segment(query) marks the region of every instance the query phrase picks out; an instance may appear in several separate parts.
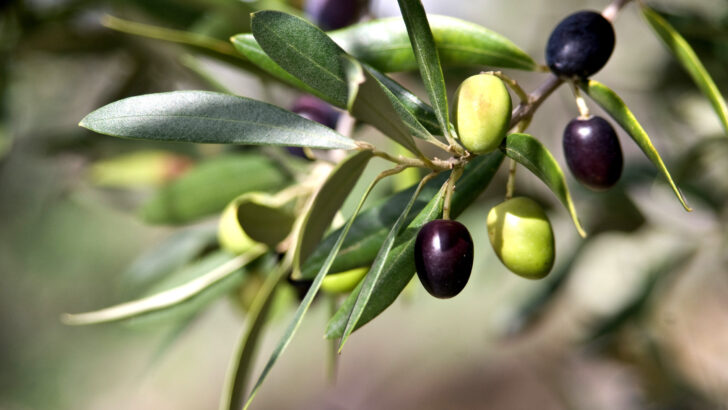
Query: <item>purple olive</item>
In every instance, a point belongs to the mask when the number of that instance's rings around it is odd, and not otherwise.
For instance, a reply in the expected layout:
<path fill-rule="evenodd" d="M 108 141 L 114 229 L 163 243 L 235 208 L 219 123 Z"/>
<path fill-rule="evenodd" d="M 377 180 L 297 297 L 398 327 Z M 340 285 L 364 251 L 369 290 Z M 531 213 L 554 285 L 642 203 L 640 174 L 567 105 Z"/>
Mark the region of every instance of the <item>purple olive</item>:
<path fill-rule="evenodd" d="M 549 37 L 546 49 L 546 61 L 552 72 L 559 76 L 586 78 L 600 70 L 610 58 L 615 44 L 615 34 L 611 23 L 600 14 L 593 11 L 581 11 L 570 15 L 560 22 Z"/>
<path fill-rule="evenodd" d="M 292 106 L 291 111 L 298 114 L 307 119 L 317 122 L 335 130 L 339 116 L 339 112 L 330 105 L 323 101 L 311 95 L 303 95 L 296 100 Z"/>
<path fill-rule="evenodd" d="M 620 144 L 614 129 L 603 117 L 594 116 L 589 118 L 575 118 L 566 126 L 563 136 L 563 145 L 565 158 L 569 168 L 576 179 L 584 185 L 594 190 L 604 190 L 614 186 L 621 176 L 623 164 L 623 158 Z"/>
<path fill-rule="evenodd" d="M 474 248 L 472 239 L 466 227 L 459 222 L 448 220 L 434 220 L 423 226 L 418 234 L 415 244 L 415 262 L 417 274 L 422 284 L 429 293 L 438 298 L 450 298 L 460 293 L 467 283 L 472 269 Z"/>
<path fill-rule="evenodd" d="M 305 6 L 305 12 L 311 19 L 315 23 L 323 30 L 334 30 L 345 27 L 357 21 L 367 1 L 357 0 L 307 0 Z"/>

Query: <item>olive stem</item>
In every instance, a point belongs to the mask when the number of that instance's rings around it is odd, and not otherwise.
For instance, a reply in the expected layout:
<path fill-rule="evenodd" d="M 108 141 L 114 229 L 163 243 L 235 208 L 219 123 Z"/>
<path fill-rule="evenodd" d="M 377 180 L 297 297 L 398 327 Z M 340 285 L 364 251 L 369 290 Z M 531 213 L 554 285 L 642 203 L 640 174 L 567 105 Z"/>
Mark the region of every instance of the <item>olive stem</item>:
<path fill-rule="evenodd" d="M 511 158 L 510 163 L 508 178 L 506 186 L 506 191 L 505 200 L 508 200 L 512 198 L 515 190 L 515 181 L 517 166 L 518 163 Z"/>
<path fill-rule="evenodd" d="M 529 95 L 526 101 L 521 103 L 513 110 L 510 125 L 511 128 L 523 120 L 530 118 L 538 107 L 565 81 L 552 74 L 549 77 L 545 82 Z"/>
<path fill-rule="evenodd" d="M 446 160 L 435 158 L 423 160 L 422 159 L 406 157 L 401 155 L 395 156 L 391 155 L 387 152 L 381 151 L 371 144 L 363 141 L 356 141 L 359 150 L 370 150 L 373 155 L 382 158 L 391 162 L 409 167 L 417 167 L 429 169 L 438 172 L 440 172 L 456 168 L 466 163 L 470 160 L 470 156 L 466 154 L 461 157 L 453 157 Z"/>
<path fill-rule="evenodd" d="M 571 84 L 573 93 L 575 98 L 576 104 L 578 108 L 580 116 L 578 117 L 581 119 L 588 119 L 590 116 L 590 112 L 585 100 L 583 97 L 579 88 L 574 81 Z"/>
<path fill-rule="evenodd" d="M 453 169 L 447 182 L 447 187 L 445 193 L 443 208 L 443 219 L 448 220 L 450 219 L 450 208 L 452 196 L 455 189 L 455 184 L 458 179 L 462 176 L 464 170 L 461 166 L 457 168 Z"/>
<path fill-rule="evenodd" d="M 489 71 L 483 73 L 493 75 L 497 77 L 506 83 L 514 92 L 519 98 L 521 103 L 527 102 L 529 98 L 527 93 L 523 89 L 518 82 L 507 75 L 500 71 Z"/>

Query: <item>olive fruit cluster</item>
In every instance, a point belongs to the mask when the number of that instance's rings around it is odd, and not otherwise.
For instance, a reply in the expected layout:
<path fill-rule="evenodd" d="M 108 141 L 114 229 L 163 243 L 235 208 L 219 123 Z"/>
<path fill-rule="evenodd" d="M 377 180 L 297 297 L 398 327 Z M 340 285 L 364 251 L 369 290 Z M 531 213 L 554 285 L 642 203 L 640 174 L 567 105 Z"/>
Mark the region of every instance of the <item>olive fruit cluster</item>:
<path fill-rule="evenodd" d="M 600 14 L 593 11 L 580 11 L 568 16 L 558 24 L 549 37 L 546 49 L 546 61 L 552 72 L 559 76 L 580 79 L 588 77 L 600 70 L 606 63 L 612 54 L 615 43 L 615 34 L 611 23 Z M 603 190 L 615 185 L 621 175 L 623 164 L 622 152 L 616 133 L 609 123 L 601 117 L 582 116 L 572 120 L 566 127 L 563 134 L 563 146 L 565 158 L 570 171 L 579 182 L 592 190 Z"/>
<path fill-rule="evenodd" d="M 497 256 L 509 270 L 525 278 L 538 279 L 545 277 L 552 269 L 555 257 L 555 243 L 551 223 L 540 205 L 531 199 L 524 197 L 517 197 L 508 200 L 492 208 L 487 217 L 487 228 L 490 242 Z M 466 227 L 459 222 L 448 220 L 434 220 L 422 227 L 415 241 L 415 264 L 417 274 L 422 284 L 431 295 L 440 298 L 450 298 L 460 293 L 467 283 L 470 276 L 473 263 L 474 247 L 472 239 Z"/>

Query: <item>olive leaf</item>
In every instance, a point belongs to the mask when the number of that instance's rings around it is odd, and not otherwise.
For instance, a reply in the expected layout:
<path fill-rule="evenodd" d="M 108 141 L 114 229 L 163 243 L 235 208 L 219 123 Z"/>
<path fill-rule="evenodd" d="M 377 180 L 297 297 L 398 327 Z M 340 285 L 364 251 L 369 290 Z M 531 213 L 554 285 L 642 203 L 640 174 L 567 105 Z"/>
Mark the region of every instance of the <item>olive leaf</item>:
<path fill-rule="evenodd" d="M 392 227 L 379 250 L 370 268 L 363 281 L 352 309 L 337 351 L 341 352 L 348 338 L 358 323 L 362 315 L 364 310 L 368 305 L 375 287 L 378 285 L 387 260 L 397 238 L 400 234 L 404 223 L 426 180 L 424 178 L 418 185 L 402 213 Z M 444 184 L 440 191 L 437 195 L 439 204 L 434 206 L 441 212 L 442 208 L 442 201 L 444 197 L 446 187 Z"/>
<path fill-rule="evenodd" d="M 253 388 L 245 404 L 244 409 L 249 407 L 263 382 L 272 368 L 291 341 L 301 323 L 313 300 L 321 286 L 323 280 L 330 269 L 335 257 L 342 245 L 357 215 L 374 186 L 379 182 L 380 178 L 377 178 L 370 184 L 360 200 L 354 212 L 347 222 L 318 272 L 304 298 L 297 309 L 292 320 L 289 324 L 268 360 Z"/>
<path fill-rule="evenodd" d="M 684 208 L 688 211 L 692 210 L 687 204 L 686 200 L 674 182 L 662 159 L 652 143 L 649 137 L 625 103 L 615 92 L 604 85 L 594 80 L 589 80 L 580 83 L 580 87 L 612 117 L 628 134 L 635 142 L 653 164 L 664 176 Z"/>
<path fill-rule="evenodd" d="M 348 236 L 332 265 L 331 272 L 340 272 L 370 265 L 391 227 L 403 211 L 408 199 L 412 196 L 416 186 L 397 193 L 385 200 L 365 210 L 356 218 Z M 326 258 L 338 235 L 343 228 L 339 228 L 328 235 L 320 241 L 311 255 L 306 259 L 301 268 L 301 276 L 305 279 L 312 279 L 318 271 Z M 429 201 L 424 198 L 432 198 L 446 180 L 447 175 L 443 174 L 430 181 L 424 186 L 420 195 L 414 204 L 406 222 L 408 225 Z"/>
<path fill-rule="evenodd" d="M 287 178 L 274 162 L 261 155 L 247 154 L 228 154 L 208 160 L 193 168 L 172 183 L 159 189 L 154 196 L 143 205 L 140 212 L 146 222 L 157 224 L 178 224 L 187 223 L 208 215 L 221 212 L 227 204 L 239 195 L 247 192 L 276 190 L 287 182 Z"/>
<path fill-rule="evenodd" d="M 293 210 L 281 204 L 273 197 L 269 195 L 256 192 L 250 192 L 240 196 L 235 200 L 237 209 L 236 213 L 238 223 L 247 236 L 255 241 L 274 247 L 288 236 L 292 228 L 295 221 Z"/>
<path fill-rule="evenodd" d="M 80 126 L 102 134 L 126 138 L 178 142 L 215 143 L 229 144 L 302 146 L 314 148 L 331 149 L 336 148 L 351 149 L 356 147 L 353 141 L 320 124 L 273 105 L 247 98 L 205 91 L 177 91 L 131 97 L 111 103 L 94 111 L 81 120 Z"/>
<path fill-rule="evenodd" d="M 521 69 L 526 70 L 538 70 L 538 64 L 526 53 L 508 39 L 497 33 L 479 25 L 452 17 L 437 15 L 427 15 L 427 17 L 442 65 L 447 67 L 470 66 L 484 66 Z M 404 22 L 399 18 L 385 18 L 362 23 L 329 33 L 333 40 L 354 57 L 384 72 L 395 72 L 416 70 L 418 66 L 412 49 Z"/>
<path fill-rule="evenodd" d="M 332 99 L 315 89 L 309 86 L 282 68 L 264 52 L 252 34 L 239 34 L 231 37 L 231 41 L 236 50 L 257 66 L 274 77 L 289 85 L 316 96 L 333 104 L 336 103 Z"/>
<path fill-rule="evenodd" d="M 348 109 L 355 117 L 372 125 L 414 153 L 420 153 L 412 138 L 412 133 L 425 138 L 430 137 L 426 130 L 394 96 L 389 95 L 380 83 L 356 61 L 351 58 L 321 30 L 300 18 L 279 12 L 260 12 L 254 14 L 252 26 L 254 35 L 263 50 L 281 67 L 312 88 L 334 105 Z"/>
<path fill-rule="evenodd" d="M 353 188 L 372 157 L 371 151 L 360 151 L 341 162 L 331 173 L 328 178 L 317 192 L 312 205 L 303 217 L 302 233 L 298 236 L 296 249 L 293 261 L 293 278 L 301 277 L 301 264 L 313 251 L 330 226 L 335 214 L 341 207 Z"/>
<path fill-rule="evenodd" d="M 405 107 L 399 101 L 394 95 L 390 92 L 364 67 L 354 59 L 345 55 L 342 59 L 349 85 L 349 97 L 350 101 L 347 108 L 356 118 L 374 125 L 393 140 L 415 154 L 421 154 L 414 141 L 412 134 L 424 139 L 434 139 L 429 133 Z"/>
<path fill-rule="evenodd" d="M 415 274 L 414 245 L 419 229 L 428 222 L 441 217 L 442 195 L 435 194 L 428 204 L 424 207 L 397 238 L 394 246 L 386 259 L 380 279 L 374 287 L 371 297 L 354 329 L 356 330 L 377 316 L 393 303 Z M 504 155 L 499 151 L 477 157 L 466 166 L 462 177 L 458 180 L 451 206 L 451 216 L 456 217 L 470 205 L 488 186 L 503 161 Z M 338 338 L 342 336 L 363 283 L 363 280 L 348 297 L 327 325 L 325 336 L 329 338 Z M 369 256 L 369 264 L 373 260 L 384 238 L 382 238 L 377 246 Z"/>
<path fill-rule="evenodd" d="M 288 272 L 289 267 L 287 263 L 281 263 L 269 274 L 255 298 L 246 318 L 246 327 L 237 343 L 227 371 L 219 405 L 219 410 L 239 410 L 245 404 L 245 389 L 248 383 L 249 375 L 255 360 L 258 343 L 264 327 L 268 319 L 278 285 Z"/>
<path fill-rule="evenodd" d="M 400 104 L 403 107 L 432 135 L 443 135 L 434 110 L 431 106 L 425 103 L 412 93 L 400 84 L 389 77 L 370 66 L 365 65 L 368 72 L 373 76 L 398 100 L 399 104 L 392 102 L 396 107 Z M 424 136 L 419 132 L 413 132 L 413 135 L 422 138 L 429 139 L 429 136 Z M 400 114 L 403 118 L 405 116 Z"/>
<path fill-rule="evenodd" d="M 441 128 L 448 135 L 450 131 L 449 114 L 449 108 L 447 98 L 447 91 L 441 66 L 435 43 L 424 8 L 420 0 L 398 0 L 399 5 L 407 30 L 415 58 L 418 64 L 419 71 Z"/>
<path fill-rule="evenodd" d="M 231 40 L 235 48 L 259 67 L 285 83 L 316 96 L 342 109 L 347 109 L 348 97 L 343 105 L 341 100 L 325 94 L 311 87 L 286 71 L 265 53 L 252 34 L 239 34 L 232 37 Z M 401 85 L 387 76 L 371 67 L 366 67 L 368 71 L 398 99 L 400 104 L 420 122 L 428 132 L 437 135 L 442 134 L 437 118 L 433 109 Z"/>
<path fill-rule="evenodd" d="M 653 30 L 660 38 L 691 77 L 700 90 L 709 100 L 713 108 L 720 120 L 727 135 L 728 135 L 728 107 L 724 98 L 713 80 L 690 45 L 669 23 L 656 12 L 643 4 L 641 8 L 642 14 Z"/>
<path fill-rule="evenodd" d="M 237 273 L 245 266 L 265 253 L 267 249 L 264 245 L 257 245 L 245 254 L 236 256 L 221 252 L 210 255 L 196 266 L 192 266 L 185 275 L 194 276 L 194 279 L 180 285 L 161 291 L 150 296 L 100 310 L 77 314 L 64 314 L 61 320 L 67 325 L 84 325 L 106 323 L 142 317 L 153 313 L 160 312 L 187 302 L 192 302 L 219 283 Z"/>
<path fill-rule="evenodd" d="M 567 209 L 571 216 L 574 224 L 578 232 L 582 237 L 587 237 L 579 220 L 563 173 L 558 163 L 553 156 L 543 144 L 528 134 L 515 133 L 507 136 L 502 145 L 502 148 L 507 156 L 513 159 L 527 168 L 546 184 L 559 200 Z"/>
<path fill-rule="evenodd" d="M 264 52 L 282 68 L 315 90 L 328 101 L 338 107 L 345 107 L 347 103 L 348 89 L 344 71 L 340 58 L 345 52 L 324 33 L 319 28 L 300 18 L 289 14 L 273 11 L 261 11 L 251 14 L 251 23 L 253 35 Z"/>

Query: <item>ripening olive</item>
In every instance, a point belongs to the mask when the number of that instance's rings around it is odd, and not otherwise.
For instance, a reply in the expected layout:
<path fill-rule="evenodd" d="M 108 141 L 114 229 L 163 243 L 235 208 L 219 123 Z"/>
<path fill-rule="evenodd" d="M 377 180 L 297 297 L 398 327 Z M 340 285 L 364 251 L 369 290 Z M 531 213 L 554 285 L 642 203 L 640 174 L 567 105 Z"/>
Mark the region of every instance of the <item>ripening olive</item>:
<path fill-rule="evenodd" d="M 576 179 L 585 186 L 594 190 L 603 190 L 611 187 L 619 180 L 623 165 L 623 158 L 620 144 L 614 129 L 605 119 L 597 116 L 587 118 L 575 118 L 566 126 L 563 136 L 563 146 L 565 158 L 569 168 Z"/>
<path fill-rule="evenodd" d="M 554 238 L 551 225 L 547 216 L 539 204 L 527 197 L 517 197 L 506 201 L 492 208 L 487 217 L 488 232 L 491 244 L 495 252 L 504 265 L 513 272 L 528 279 L 541 279 L 549 273 L 553 265 L 555 254 Z"/>
<path fill-rule="evenodd" d="M 512 104 L 510 95 L 503 81 L 494 75 L 483 73 L 468 78 L 460 85 L 456 92 L 452 109 L 452 115 L 460 141 L 467 150 L 473 153 L 482 154 L 490 152 L 496 149 L 504 137 L 510 123 Z"/>
<path fill-rule="evenodd" d="M 593 11 L 581 11 L 570 15 L 560 22 L 552 32 L 548 40 L 546 51 L 546 61 L 552 72 L 559 76 L 586 78 L 600 70 L 609 60 L 615 45 L 615 34 L 611 23 L 600 14 Z"/>
<path fill-rule="evenodd" d="M 324 278 L 321 285 L 321 289 L 329 293 L 347 293 L 352 291 L 359 283 L 369 271 L 369 267 L 364 267 L 362 268 L 357 268 L 342 272 L 327 274 Z"/>
<path fill-rule="evenodd" d="M 415 244 L 415 262 L 417 275 L 425 288 L 431 295 L 440 298 L 449 298 L 458 294 L 466 285 L 471 272 L 473 261 L 473 241 L 466 227 L 459 222 L 448 220 L 434 220 L 424 225 L 417 236 Z"/>
<path fill-rule="evenodd" d="M 237 214 L 237 203 L 234 201 L 227 205 L 220 218 L 218 226 L 218 242 L 223 249 L 229 252 L 237 254 L 242 254 L 251 248 L 256 243 L 243 230 L 238 221 Z"/>
<path fill-rule="evenodd" d="M 304 8 L 306 13 L 318 26 L 324 30 L 334 30 L 345 27 L 355 22 L 359 18 L 364 6 L 367 2 L 360 0 L 307 0 Z"/>

